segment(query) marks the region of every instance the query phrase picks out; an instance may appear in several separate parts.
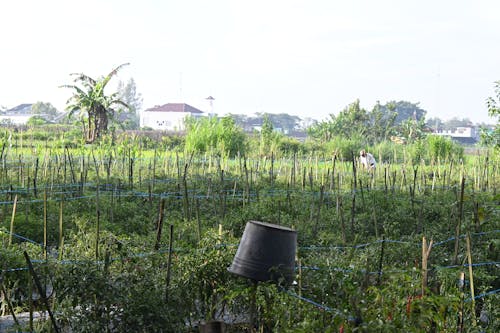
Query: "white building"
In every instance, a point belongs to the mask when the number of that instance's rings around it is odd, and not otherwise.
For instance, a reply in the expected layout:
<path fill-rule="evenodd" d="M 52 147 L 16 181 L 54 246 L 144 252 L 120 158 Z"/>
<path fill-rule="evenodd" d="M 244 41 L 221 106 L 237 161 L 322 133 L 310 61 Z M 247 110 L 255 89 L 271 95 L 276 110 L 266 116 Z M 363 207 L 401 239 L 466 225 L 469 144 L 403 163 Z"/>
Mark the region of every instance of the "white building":
<path fill-rule="evenodd" d="M 449 136 L 453 138 L 475 138 L 475 139 L 479 138 L 479 131 L 474 127 L 458 127 L 454 130 L 452 130 L 440 131 L 433 134 L 444 136 Z"/>
<path fill-rule="evenodd" d="M 180 131 L 185 130 L 185 125 L 184 120 L 188 117 L 200 117 L 204 115 L 204 112 L 185 103 L 169 103 L 159 106 L 159 105 L 145 110 L 140 113 L 140 127 L 148 127 L 159 130 Z"/>
<path fill-rule="evenodd" d="M 454 141 L 467 145 L 472 145 L 476 144 L 480 137 L 480 133 L 478 129 L 474 127 L 457 127 L 454 131 L 451 130 L 435 132 L 434 134 L 437 135 L 450 137 Z"/>
<path fill-rule="evenodd" d="M 33 104 L 21 104 L 6 111 L 0 115 L 0 123 L 6 122 L 10 123 L 14 125 L 25 125 L 29 119 L 33 116 L 32 112 L 32 108 Z"/>

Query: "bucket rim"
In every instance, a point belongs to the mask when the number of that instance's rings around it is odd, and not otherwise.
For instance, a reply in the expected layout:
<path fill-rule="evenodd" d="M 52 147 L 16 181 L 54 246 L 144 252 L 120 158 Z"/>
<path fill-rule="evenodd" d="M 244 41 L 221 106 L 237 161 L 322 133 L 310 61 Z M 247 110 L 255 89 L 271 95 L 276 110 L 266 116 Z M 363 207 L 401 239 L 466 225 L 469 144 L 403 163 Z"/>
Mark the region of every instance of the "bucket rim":
<path fill-rule="evenodd" d="M 270 223 L 266 222 L 259 221 L 253 220 L 251 220 L 247 222 L 253 224 L 280 230 L 293 232 L 296 233 L 297 231 L 289 227 L 284 226 Z"/>

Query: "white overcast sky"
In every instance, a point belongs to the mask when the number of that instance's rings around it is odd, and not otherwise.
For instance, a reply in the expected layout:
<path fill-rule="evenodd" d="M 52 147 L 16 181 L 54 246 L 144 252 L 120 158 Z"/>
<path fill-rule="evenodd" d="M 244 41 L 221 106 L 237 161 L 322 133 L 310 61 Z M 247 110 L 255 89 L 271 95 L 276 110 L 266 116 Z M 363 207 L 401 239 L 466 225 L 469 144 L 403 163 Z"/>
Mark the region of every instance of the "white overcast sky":
<path fill-rule="evenodd" d="M 144 100 L 143 108 L 170 102 L 184 102 L 208 112 L 207 96 L 214 96 L 214 111 L 220 114 L 286 113 L 323 120 L 331 113 L 336 114 L 359 97 L 362 107 L 371 110 L 375 103 L 402 100 L 417 103 L 428 112 L 427 117 L 468 118 L 476 122 L 494 122 L 487 114 L 485 99 L 494 95 L 493 82 L 500 79 L 500 0 L 349 0 L 284 0 L 211 0 L 140 0 L 17 0 L 0 2 L 0 105 L 10 108 L 22 103 L 49 102 L 62 111 L 72 91 L 58 86 L 71 83 L 70 73 L 81 72 L 96 78 L 107 73 L 117 65 L 130 61 L 114 80 L 126 81 L 132 76 Z"/>

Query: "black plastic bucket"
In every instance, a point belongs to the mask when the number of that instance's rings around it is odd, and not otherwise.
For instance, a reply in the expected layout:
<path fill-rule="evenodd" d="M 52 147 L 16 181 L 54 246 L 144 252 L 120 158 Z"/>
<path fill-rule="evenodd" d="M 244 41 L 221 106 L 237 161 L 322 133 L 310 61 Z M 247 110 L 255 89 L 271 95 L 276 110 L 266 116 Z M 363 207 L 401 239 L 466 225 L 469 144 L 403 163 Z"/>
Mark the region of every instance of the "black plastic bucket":
<path fill-rule="evenodd" d="M 292 283 L 295 275 L 295 257 L 297 242 L 297 234 L 295 230 L 285 227 L 268 223 L 256 221 L 248 221 L 246 226 L 236 254 L 231 265 L 227 270 L 231 273 L 257 281 L 273 281 L 288 285 Z"/>

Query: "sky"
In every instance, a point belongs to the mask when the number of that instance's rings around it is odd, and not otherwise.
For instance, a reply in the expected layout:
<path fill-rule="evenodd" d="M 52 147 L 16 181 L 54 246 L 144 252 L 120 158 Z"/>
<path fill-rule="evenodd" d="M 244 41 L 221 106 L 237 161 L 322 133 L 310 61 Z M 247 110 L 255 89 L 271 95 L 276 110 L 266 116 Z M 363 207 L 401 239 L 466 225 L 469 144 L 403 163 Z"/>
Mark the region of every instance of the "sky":
<path fill-rule="evenodd" d="M 416 103 L 427 112 L 426 119 L 438 117 L 443 120 L 468 118 L 474 122 L 496 123 L 488 115 L 485 99 L 494 95 L 494 82 L 500 79 L 500 0 L 376 0 L 254 0 L 250 1 L 230 0 L 140 0 L 17 0 L 0 2 L 0 105 L 10 108 L 22 103 L 49 102 L 62 111 L 72 91 L 59 86 L 72 83 L 71 73 L 83 73 L 95 78 L 106 75 L 118 65 L 129 62 L 113 80 L 126 82 L 132 77 L 143 100 L 143 109 L 163 104 L 185 102 L 204 111 L 210 110 L 206 97 L 214 96 L 213 111 L 220 114 L 286 113 L 304 118 L 325 119 L 331 114 L 337 114 L 358 98 L 363 109 L 371 110 L 375 104 L 401 100 Z"/>

